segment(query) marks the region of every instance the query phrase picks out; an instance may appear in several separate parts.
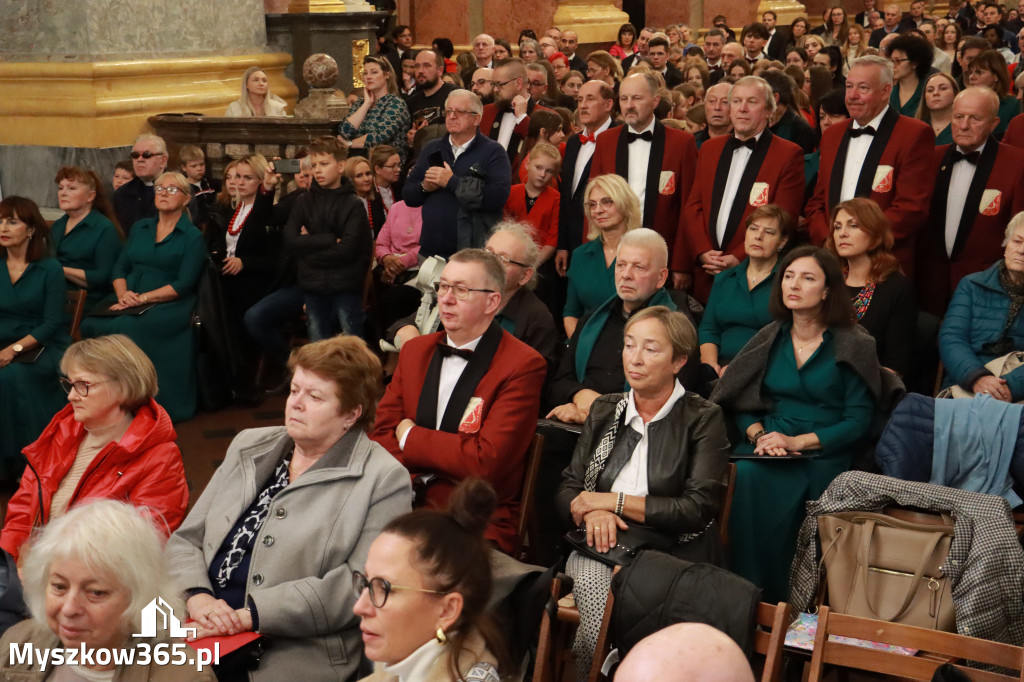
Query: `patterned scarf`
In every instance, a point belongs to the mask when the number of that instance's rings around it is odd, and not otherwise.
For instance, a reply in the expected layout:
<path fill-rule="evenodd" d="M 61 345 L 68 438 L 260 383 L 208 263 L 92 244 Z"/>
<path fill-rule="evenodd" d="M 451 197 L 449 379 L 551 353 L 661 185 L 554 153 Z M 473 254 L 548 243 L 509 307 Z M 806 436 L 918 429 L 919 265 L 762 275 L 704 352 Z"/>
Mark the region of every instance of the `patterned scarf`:
<path fill-rule="evenodd" d="M 620 425 L 622 416 L 628 404 L 629 393 L 626 393 L 616 406 L 612 426 L 599 442 L 593 456 L 584 474 L 584 481 L 585 489 L 590 492 L 595 492 L 598 478 L 606 463 L 613 449 L 615 441 Z"/>
<path fill-rule="evenodd" d="M 1007 334 L 1019 314 L 1024 303 L 1024 284 L 1015 283 L 1005 264 L 1005 260 L 1000 260 L 999 265 L 999 282 L 1008 295 L 1010 302 L 1006 321 L 999 339 L 983 346 L 983 351 L 999 357 L 1015 350 L 1013 341 Z"/>

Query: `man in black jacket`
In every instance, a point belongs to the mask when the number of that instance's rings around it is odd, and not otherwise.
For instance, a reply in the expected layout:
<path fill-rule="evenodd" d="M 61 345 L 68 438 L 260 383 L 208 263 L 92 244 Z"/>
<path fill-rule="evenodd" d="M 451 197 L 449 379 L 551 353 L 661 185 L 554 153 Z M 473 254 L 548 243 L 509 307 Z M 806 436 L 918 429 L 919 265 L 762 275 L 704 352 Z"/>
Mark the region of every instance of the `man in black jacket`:
<path fill-rule="evenodd" d="M 157 177 L 165 171 L 168 161 L 167 148 L 164 139 L 152 134 L 142 134 L 135 140 L 131 154 L 135 178 L 119 188 L 114 194 L 113 199 L 114 210 L 119 222 L 126 234 L 138 220 L 156 215 L 153 184 Z"/>

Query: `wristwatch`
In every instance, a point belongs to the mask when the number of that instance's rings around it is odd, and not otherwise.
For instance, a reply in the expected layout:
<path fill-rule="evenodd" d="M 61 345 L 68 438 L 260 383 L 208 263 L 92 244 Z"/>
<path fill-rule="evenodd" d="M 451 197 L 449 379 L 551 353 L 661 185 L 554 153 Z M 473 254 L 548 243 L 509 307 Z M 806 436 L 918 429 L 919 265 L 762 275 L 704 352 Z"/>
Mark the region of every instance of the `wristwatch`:
<path fill-rule="evenodd" d="M 15 354 L 19 354 L 23 352 L 24 351 L 24 347 L 19 343 L 15 344 L 11 347 Z"/>

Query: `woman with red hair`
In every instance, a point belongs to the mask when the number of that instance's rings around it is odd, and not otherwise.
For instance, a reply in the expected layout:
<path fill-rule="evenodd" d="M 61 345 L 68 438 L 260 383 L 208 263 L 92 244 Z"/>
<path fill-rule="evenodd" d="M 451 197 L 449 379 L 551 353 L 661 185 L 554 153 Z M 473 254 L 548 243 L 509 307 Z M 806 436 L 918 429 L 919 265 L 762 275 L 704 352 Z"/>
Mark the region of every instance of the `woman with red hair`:
<path fill-rule="evenodd" d="M 889 220 L 873 200 L 865 198 L 855 198 L 838 204 L 833 211 L 832 228 L 826 241 L 826 248 L 838 256 L 843 267 L 844 277 L 859 324 L 875 338 L 878 357 L 882 365 L 901 376 L 908 372 L 912 361 L 913 347 L 910 341 L 914 335 L 917 313 L 912 286 L 900 270 L 899 262 L 892 253 L 894 239 Z"/>

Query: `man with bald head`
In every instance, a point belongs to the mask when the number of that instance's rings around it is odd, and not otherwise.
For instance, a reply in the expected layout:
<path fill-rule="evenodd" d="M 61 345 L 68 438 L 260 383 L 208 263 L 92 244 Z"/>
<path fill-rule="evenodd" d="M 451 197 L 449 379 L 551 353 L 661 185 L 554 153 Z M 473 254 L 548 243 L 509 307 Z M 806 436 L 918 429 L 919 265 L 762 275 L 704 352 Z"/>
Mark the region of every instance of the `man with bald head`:
<path fill-rule="evenodd" d="M 660 101 L 657 81 L 652 74 L 639 73 L 629 76 L 622 81 L 619 88 L 619 109 L 626 125 L 606 131 L 597 140 L 590 177 L 613 173 L 624 177 L 639 198 L 643 213 L 642 226 L 655 229 L 667 242 L 670 255 L 683 230 L 682 205 L 692 186 L 697 155 L 694 137 L 688 132 L 668 128 L 655 119 L 654 111 Z M 688 284 L 685 279 L 676 281 L 680 285 Z"/>
<path fill-rule="evenodd" d="M 576 54 L 578 45 L 578 35 L 576 31 L 572 30 L 566 30 L 561 33 L 559 40 L 560 51 L 568 58 L 570 69 L 580 71 L 580 73 L 586 73 L 586 63 L 580 56 Z"/>
<path fill-rule="evenodd" d="M 730 134 L 732 130 L 729 102 L 729 92 L 732 86 L 731 84 L 722 82 L 711 86 L 705 94 L 704 100 L 707 125 L 705 129 L 698 132 L 695 136 L 696 143 L 699 148 L 710 139 Z"/>
<path fill-rule="evenodd" d="M 744 59 L 744 49 L 739 43 L 731 42 L 726 44 L 722 47 L 721 56 L 724 71 L 727 73 L 729 68 L 734 61 Z"/>
<path fill-rule="evenodd" d="M 415 76 L 416 87 L 412 94 L 405 101 L 411 117 L 415 117 L 416 113 L 424 109 L 431 108 L 443 109 L 448 94 L 456 88 L 442 79 L 445 70 L 444 59 L 441 53 L 430 50 L 421 50 L 415 55 Z"/>
<path fill-rule="evenodd" d="M 954 101 L 951 124 L 953 144 L 936 147 L 932 157 L 935 176 L 934 190 L 928 221 L 918 239 L 916 278 L 920 308 L 942 317 L 959 280 L 966 275 L 986 269 L 1002 257 L 1003 232 L 1010 219 L 1024 208 L 1024 151 L 999 142 L 992 135 L 998 124 L 999 98 L 990 88 L 972 87 L 960 93 Z"/>
<path fill-rule="evenodd" d="M 494 38 L 487 34 L 480 34 L 473 39 L 472 47 L 472 51 L 475 61 L 474 65 L 460 71 L 460 77 L 463 83 L 467 83 L 476 69 L 481 68 L 494 68 L 494 62 L 493 56 L 495 44 Z"/>
<path fill-rule="evenodd" d="M 923 225 L 928 213 L 934 175 L 931 160 L 936 136 L 929 124 L 900 114 L 888 105 L 894 77 L 891 62 L 879 56 L 865 56 L 855 60 L 849 71 L 845 88 L 845 102 L 851 118 L 830 126 L 822 136 L 819 174 L 813 194 L 805 208 L 808 229 L 814 243 L 822 244 L 829 233 L 832 208 L 838 203 L 854 197 L 867 197 L 875 201 L 890 221 L 895 239 L 893 252 L 900 261 L 905 274 L 911 276 L 914 263 L 914 237 Z"/>
<path fill-rule="evenodd" d="M 524 63 L 516 57 L 502 63 L 493 69 L 493 102 L 485 106 L 481 122 L 481 132 L 499 143 L 506 151 L 512 168 L 518 169 L 520 164 L 519 153 L 522 142 L 528 136 L 531 113 L 536 109 L 546 110 L 530 97 L 528 77 Z"/>
<path fill-rule="evenodd" d="M 479 68 L 473 73 L 470 85 L 471 91 L 479 97 L 485 105 L 490 104 L 493 100 L 493 69 L 487 68 Z"/>
<path fill-rule="evenodd" d="M 755 682 L 749 663 L 739 646 L 729 637 L 717 629 L 703 623 L 679 623 L 667 627 L 646 637 L 634 646 L 619 666 L 615 676 L 616 682 L 647 682 L 654 679 L 660 682 Z"/>

